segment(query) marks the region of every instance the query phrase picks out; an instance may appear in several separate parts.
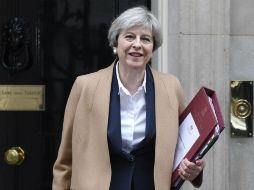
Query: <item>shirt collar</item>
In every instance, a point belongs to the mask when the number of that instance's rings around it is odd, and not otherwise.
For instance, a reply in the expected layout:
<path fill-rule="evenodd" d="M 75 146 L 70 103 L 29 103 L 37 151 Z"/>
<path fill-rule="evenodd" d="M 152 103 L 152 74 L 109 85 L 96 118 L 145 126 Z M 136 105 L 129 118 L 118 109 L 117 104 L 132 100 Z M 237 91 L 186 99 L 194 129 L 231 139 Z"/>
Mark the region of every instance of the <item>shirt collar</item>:
<path fill-rule="evenodd" d="M 125 88 L 120 79 L 119 72 L 119 62 L 117 62 L 116 67 L 116 73 L 119 89 L 118 94 L 120 94 L 124 92 L 126 94 L 130 94 L 128 90 Z M 137 91 L 140 91 L 138 90 L 143 89 L 146 94 L 146 70 L 145 70 L 143 83 L 142 84 L 138 89 Z"/>

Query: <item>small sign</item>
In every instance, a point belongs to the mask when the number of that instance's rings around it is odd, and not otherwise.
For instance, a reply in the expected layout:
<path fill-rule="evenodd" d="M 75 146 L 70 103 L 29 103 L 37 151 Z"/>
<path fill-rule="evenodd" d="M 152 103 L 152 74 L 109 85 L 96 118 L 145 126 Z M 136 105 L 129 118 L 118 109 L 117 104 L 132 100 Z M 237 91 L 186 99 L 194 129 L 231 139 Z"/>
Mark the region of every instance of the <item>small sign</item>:
<path fill-rule="evenodd" d="M 45 85 L 0 85 L 0 111 L 44 111 L 45 109 Z"/>

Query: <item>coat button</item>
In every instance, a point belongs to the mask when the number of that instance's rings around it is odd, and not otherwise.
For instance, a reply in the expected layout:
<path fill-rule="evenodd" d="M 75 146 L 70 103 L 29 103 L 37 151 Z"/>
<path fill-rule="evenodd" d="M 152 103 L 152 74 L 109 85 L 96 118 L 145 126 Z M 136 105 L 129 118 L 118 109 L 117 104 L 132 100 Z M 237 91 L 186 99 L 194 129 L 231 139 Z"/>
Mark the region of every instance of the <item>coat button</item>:
<path fill-rule="evenodd" d="M 129 154 L 128 159 L 130 162 L 134 162 L 135 160 L 135 156 L 134 155 L 130 155 Z"/>

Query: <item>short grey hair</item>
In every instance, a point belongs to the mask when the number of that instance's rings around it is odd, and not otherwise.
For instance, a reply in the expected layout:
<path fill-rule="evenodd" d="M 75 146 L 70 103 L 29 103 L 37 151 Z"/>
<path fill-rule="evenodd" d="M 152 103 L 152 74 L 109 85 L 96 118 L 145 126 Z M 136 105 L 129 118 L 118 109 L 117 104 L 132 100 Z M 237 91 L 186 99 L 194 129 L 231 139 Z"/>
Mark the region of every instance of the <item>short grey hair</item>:
<path fill-rule="evenodd" d="M 129 29 L 135 26 L 140 26 L 144 27 L 151 28 L 152 32 L 154 45 L 153 50 L 154 51 L 160 47 L 162 43 L 162 36 L 160 24 L 154 15 L 144 7 L 135 7 L 129 9 L 125 11 L 113 21 L 109 30 L 108 35 L 109 44 L 113 49 L 113 47 L 117 47 L 117 42 L 119 35 L 121 32 Z"/>

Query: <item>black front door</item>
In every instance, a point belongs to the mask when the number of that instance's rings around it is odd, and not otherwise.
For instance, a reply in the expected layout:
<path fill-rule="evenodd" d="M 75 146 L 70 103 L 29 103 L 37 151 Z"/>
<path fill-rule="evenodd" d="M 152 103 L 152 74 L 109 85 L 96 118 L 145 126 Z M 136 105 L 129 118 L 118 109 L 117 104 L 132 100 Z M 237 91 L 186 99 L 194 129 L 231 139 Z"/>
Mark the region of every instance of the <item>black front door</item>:
<path fill-rule="evenodd" d="M 62 0 L 1 0 L 0 9 L 0 81 L 0 190 L 50 190 L 52 181 L 52 167 L 56 158 L 61 136 L 63 116 L 67 98 L 73 82 L 78 75 L 89 73 L 105 67 L 111 64 L 114 58 L 107 41 L 107 32 L 109 25 L 113 18 L 125 9 L 133 6 L 144 5 L 150 8 L 150 0 Z"/>

